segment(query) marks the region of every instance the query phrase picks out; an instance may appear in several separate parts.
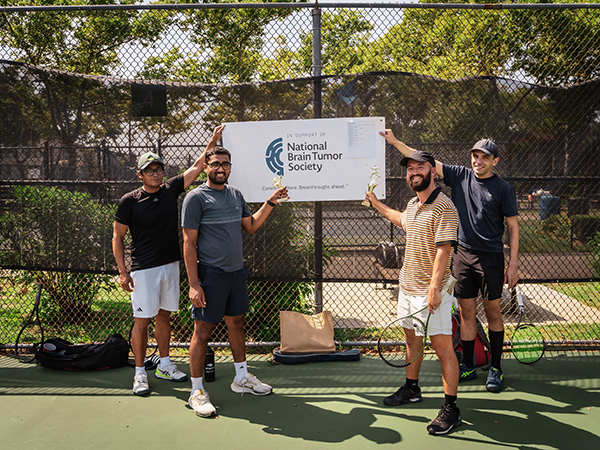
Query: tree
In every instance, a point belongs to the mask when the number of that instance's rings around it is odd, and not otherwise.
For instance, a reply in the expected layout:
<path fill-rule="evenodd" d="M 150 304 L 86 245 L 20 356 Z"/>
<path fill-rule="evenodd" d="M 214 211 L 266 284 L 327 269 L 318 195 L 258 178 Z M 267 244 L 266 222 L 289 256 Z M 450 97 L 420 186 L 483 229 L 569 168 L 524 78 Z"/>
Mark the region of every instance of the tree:
<path fill-rule="evenodd" d="M 187 117 L 182 116 L 180 122 L 190 117 L 199 109 L 203 109 L 204 129 L 209 130 L 216 124 L 226 121 L 244 121 L 307 117 L 306 109 L 310 103 L 305 83 L 299 83 L 289 91 L 276 86 L 266 89 L 274 95 L 264 95 L 264 87 L 257 89 L 251 83 L 269 78 L 268 70 L 264 70 L 272 61 L 263 55 L 267 36 L 267 28 L 271 22 L 284 20 L 293 13 L 293 9 L 283 8 L 264 9 L 254 8 L 249 9 L 229 9 L 191 10 L 183 12 L 176 24 L 182 34 L 187 35 L 196 48 L 194 52 L 186 53 L 175 47 L 163 55 L 149 59 L 139 75 L 144 78 L 160 78 L 164 80 L 217 85 L 203 87 L 199 86 L 188 91 L 189 97 L 179 96 L 180 111 L 184 111 Z M 220 1 L 205 1 L 205 3 L 224 3 Z M 234 83 L 228 86 L 218 86 L 226 83 Z"/>
<path fill-rule="evenodd" d="M 477 133 L 504 140 L 516 135 L 551 136 L 551 154 L 562 155 L 562 163 L 555 161 L 547 174 L 560 175 L 580 174 L 585 160 L 590 163 L 590 155 L 597 153 L 597 143 L 588 138 L 599 108 L 599 95 L 595 87 L 567 88 L 568 84 L 586 82 L 598 76 L 600 39 L 599 19 L 595 10 L 576 9 L 568 10 L 456 10 L 412 9 L 404 12 L 403 20 L 371 45 L 373 53 L 381 54 L 384 69 L 411 72 L 453 81 L 454 87 L 443 92 L 419 92 L 421 108 L 428 115 L 404 116 L 394 109 L 397 120 L 423 131 L 425 125 L 441 140 L 472 141 Z M 469 82 L 461 78 L 475 76 L 492 78 Z M 410 103 L 387 96 L 388 103 Z M 554 90 L 537 88 L 534 84 L 558 87 Z M 524 107 L 527 103 L 536 105 L 535 113 Z M 526 79 L 530 85 L 510 79 Z M 572 94 L 585 91 L 584 95 Z"/>
<path fill-rule="evenodd" d="M 118 51 L 127 44 L 139 43 L 146 46 L 158 39 L 169 24 L 169 15 L 159 11 L 93 11 L 89 10 L 69 13 L 41 11 L 3 14 L 4 23 L 0 30 L 0 37 L 17 61 L 79 74 L 94 75 L 109 75 L 120 63 Z M 27 81 L 43 110 L 47 111 L 46 121 L 39 128 L 39 138 L 58 143 L 66 149 L 69 169 L 65 175 L 69 178 L 74 178 L 77 168 L 77 147 L 106 137 L 113 138 L 122 132 L 122 124 L 127 122 L 125 117 L 117 115 L 111 111 L 128 111 L 128 108 L 114 108 L 127 101 L 128 93 L 115 83 L 109 85 L 83 77 L 78 80 L 41 70 L 31 70 Z M 50 0 L 44 4 L 78 4 L 74 0 L 60 1 Z M 2 4 L 23 4 L 26 2 L 10 2 L 3 0 Z M 133 4 L 138 0 L 125 0 L 124 4 Z"/>

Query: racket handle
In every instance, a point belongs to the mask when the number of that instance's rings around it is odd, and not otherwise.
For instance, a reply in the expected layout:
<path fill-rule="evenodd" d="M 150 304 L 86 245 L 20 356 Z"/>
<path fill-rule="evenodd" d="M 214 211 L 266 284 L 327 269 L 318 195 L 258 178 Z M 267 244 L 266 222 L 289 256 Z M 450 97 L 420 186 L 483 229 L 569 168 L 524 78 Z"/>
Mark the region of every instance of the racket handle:
<path fill-rule="evenodd" d="M 40 302 L 43 285 L 42 283 L 38 283 L 37 288 L 36 296 L 35 298 L 34 305 L 39 305 Z"/>
<path fill-rule="evenodd" d="M 441 297 L 445 296 L 444 295 L 452 290 L 457 280 L 456 278 L 451 275 L 450 276 L 442 288 L 440 292 L 441 292 Z"/>
<path fill-rule="evenodd" d="M 523 297 L 521 292 L 521 288 L 518 284 L 516 287 L 516 292 L 517 302 L 520 308 L 524 308 L 524 306 Z"/>

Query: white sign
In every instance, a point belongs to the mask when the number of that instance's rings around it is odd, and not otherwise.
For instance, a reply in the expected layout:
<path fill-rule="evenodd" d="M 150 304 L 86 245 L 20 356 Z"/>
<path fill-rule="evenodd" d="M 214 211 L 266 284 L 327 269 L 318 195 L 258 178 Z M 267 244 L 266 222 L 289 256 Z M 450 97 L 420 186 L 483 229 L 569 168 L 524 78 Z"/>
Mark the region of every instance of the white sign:
<path fill-rule="evenodd" d="M 385 130 L 385 119 L 381 117 L 346 118 L 227 123 L 222 135 L 224 145 L 232 154 L 232 171 L 228 183 L 240 189 L 247 202 L 265 202 L 275 189 L 273 183 L 281 178 L 283 185 L 287 186 L 291 201 L 320 201 L 363 200 L 375 167 L 380 175 L 374 192 L 380 198 L 385 198 L 385 139 L 378 133 Z"/>

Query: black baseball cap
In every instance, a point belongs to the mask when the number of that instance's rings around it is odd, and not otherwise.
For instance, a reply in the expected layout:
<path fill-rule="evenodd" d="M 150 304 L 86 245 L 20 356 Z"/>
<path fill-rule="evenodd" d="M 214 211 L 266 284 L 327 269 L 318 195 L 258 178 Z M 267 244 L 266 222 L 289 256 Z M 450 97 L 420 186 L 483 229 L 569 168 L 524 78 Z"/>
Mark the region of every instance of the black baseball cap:
<path fill-rule="evenodd" d="M 489 139 L 482 139 L 475 144 L 471 150 L 471 152 L 475 150 L 479 150 L 490 156 L 498 157 L 498 148 L 494 142 Z"/>
<path fill-rule="evenodd" d="M 402 158 L 400 162 L 401 166 L 406 167 L 409 160 L 412 160 L 420 162 L 429 162 L 433 167 L 437 166 L 435 160 L 429 152 L 425 151 L 420 151 L 418 150 L 413 152 L 410 156 L 406 156 Z"/>

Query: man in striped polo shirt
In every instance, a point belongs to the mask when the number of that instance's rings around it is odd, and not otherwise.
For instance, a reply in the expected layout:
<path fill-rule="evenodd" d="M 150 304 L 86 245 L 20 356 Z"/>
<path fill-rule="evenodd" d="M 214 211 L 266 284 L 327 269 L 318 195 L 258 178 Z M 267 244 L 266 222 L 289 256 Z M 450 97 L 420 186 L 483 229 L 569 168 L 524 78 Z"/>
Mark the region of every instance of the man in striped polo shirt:
<path fill-rule="evenodd" d="M 407 168 L 407 181 L 410 188 L 418 195 L 409 201 L 405 212 L 397 211 L 380 202 L 373 193 L 366 192 L 366 199 L 380 213 L 394 224 L 403 228 L 406 234 L 405 260 L 400 273 L 400 284 L 398 306 L 398 317 L 406 316 L 427 307 L 418 317 L 425 323 L 429 312 L 428 336 L 441 363 L 445 400 L 437 418 L 426 427 L 430 434 L 440 435 L 445 434 L 462 423 L 459 409 L 456 404 L 459 375 L 459 366 L 452 344 L 451 308 L 454 300 L 450 293 L 441 293 L 442 286 L 450 279 L 451 251 L 457 240 L 458 214 L 451 200 L 435 186 L 434 179 L 436 172 L 435 160 L 429 152 L 416 151 L 401 160 L 401 165 Z M 383 400 L 385 405 L 394 406 L 422 401 L 421 390 L 418 384 L 419 373 L 423 354 L 406 368 L 406 383 L 393 394 Z"/>
<path fill-rule="evenodd" d="M 444 183 L 452 189 L 451 198 L 459 213 L 458 245 L 455 251 L 453 271 L 457 279 L 455 293 L 460 306 L 463 361 L 459 366 L 461 382 L 477 379 L 474 352 L 476 333 L 477 298 L 480 292 L 488 324 L 488 332 L 491 350 L 491 366 L 487 376 L 486 389 L 491 392 L 501 392 L 505 381 L 501 361 L 504 339 L 504 326 L 501 308 L 501 300 L 504 282 L 510 290 L 518 281 L 519 226 L 517 197 L 512 186 L 492 171 L 499 161 L 499 151 L 497 145 L 489 139 L 481 139 L 470 150 L 471 168 L 435 161 L 437 175 L 444 179 Z M 389 128 L 381 135 L 406 157 L 416 151 L 397 139 Z M 509 257 L 505 272 L 504 243 L 505 219 L 508 232 Z"/>

